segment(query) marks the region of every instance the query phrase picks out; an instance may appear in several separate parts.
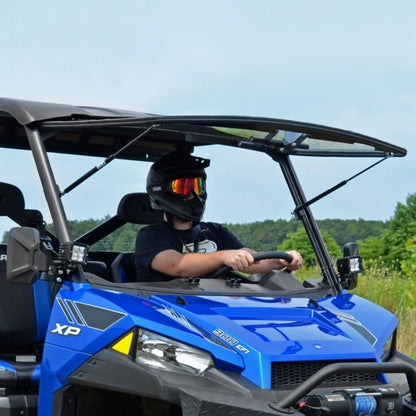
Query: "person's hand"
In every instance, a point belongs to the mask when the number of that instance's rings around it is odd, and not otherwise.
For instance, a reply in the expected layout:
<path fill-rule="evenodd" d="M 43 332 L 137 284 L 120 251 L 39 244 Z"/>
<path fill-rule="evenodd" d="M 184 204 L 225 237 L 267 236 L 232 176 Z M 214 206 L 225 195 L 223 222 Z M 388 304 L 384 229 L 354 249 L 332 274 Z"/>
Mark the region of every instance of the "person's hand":
<path fill-rule="evenodd" d="M 293 259 L 290 263 L 289 263 L 283 259 L 279 260 L 282 266 L 288 270 L 291 271 L 295 270 L 299 270 L 302 266 L 303 262 L 303 259 L 300 253 L 294 250 L 292 251 L 287 251 L 287 253 L 291 255 Z"/>
<path fill-rule="evenodd" d="M 223 250 L 223 260 L 224 264 L 230 267 L 234 270 L 242 271 L 253 264 L 254 260 L 252 254 L 248 251 L 244 249 L 237 250 Z"/>

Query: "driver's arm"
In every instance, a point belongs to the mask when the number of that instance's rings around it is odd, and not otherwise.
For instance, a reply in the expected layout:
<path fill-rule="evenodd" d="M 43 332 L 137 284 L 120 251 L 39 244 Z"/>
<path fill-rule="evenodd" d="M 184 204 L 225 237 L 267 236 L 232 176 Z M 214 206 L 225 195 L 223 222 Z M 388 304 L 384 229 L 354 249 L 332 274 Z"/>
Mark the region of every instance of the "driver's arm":
<path fill-rule="evenodd" d="M 224 265 L 231 267 L 232 269 L 252 274 L 255 273 L 265 273 L 270 270 L 275 269 L 281 269 L 286 267 L 290 270 L 297 269 L 301 266 L 301 255 L 295 251 L 287 252 L 293 256 L 293 260 L 289 265 L 284 259 L 268 259 L 255 263 L 252 255 L 253 251 L 246 248 L 235 250 L 222 250 L 210 253 L 187 253 L 183 254 L 171 249 L 160 252 L 154 257 L 150 265 L 152 269 L 167 275 L 175 277 L 190 277 L 201 276 L 216 270 Z"/>

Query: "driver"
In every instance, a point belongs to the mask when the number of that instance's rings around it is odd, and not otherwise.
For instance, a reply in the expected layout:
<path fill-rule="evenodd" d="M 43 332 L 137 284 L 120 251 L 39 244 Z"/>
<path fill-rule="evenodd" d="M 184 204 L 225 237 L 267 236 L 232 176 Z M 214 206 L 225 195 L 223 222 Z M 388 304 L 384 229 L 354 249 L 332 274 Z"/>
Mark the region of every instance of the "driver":
<path fill-rule="evenodd" d="M 273 269 L 298 270 L 302 264 L 302 256 L 296 251 L 287 251 L 293 258 L 291 264 L 282 259 L 267 259 L 256 263 L 252 255 L 254 251 L 246 247 L 225 227 L 217 223 L 201 221 L 207 197 L 205 168 L 209 166 L 210 160 L 192 156 L 188 153 L 172 152 L 157 160 L 150 168 L 147 179 L 147 191 L 153 209 L 163 211 L 163 221 L 142 228 L 137 235 L 135 255 L 136 277 L 137 281 L 161 281 L 179 277 L 208 277 L 215 271 L 224 265 L 245 273 L 265 273 Z"/>

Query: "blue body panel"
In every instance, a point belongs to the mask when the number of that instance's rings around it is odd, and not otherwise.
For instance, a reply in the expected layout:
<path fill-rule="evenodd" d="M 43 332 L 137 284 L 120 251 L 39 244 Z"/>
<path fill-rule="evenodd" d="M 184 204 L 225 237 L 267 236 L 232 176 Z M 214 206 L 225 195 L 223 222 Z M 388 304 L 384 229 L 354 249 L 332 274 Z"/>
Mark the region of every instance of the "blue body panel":
<path fill-rule="evenodd" d="M 133 327 L 141 327 L 181 341 L 210 352 L 217 368 L 237 372 L 260 387 L 266 389 L 270 388 L 271 363 L 276 361 L 351 360 L 365 359 L 379 361 L 383 350 L 383 346 L 397 326 L 397 320 L 393 314 L 362 298 L 349 294 L 326 298 L 316 302 L 301 298 L 252 298 L 221 296 L 184 296 L 185 304 L 178 306 L 175 295 L 163 295 L 146 298 L 126 293 L 120 293 L 96 289 L 87 284 L 66 283 L 57 296 L 52 312 L 45 345 L 40 394 L 40 414 L 50 414 L 52 403 L 51 387 L 54 392 L 68 383 L 68 376 L 90 357 L 113 342 Z"/>
<path fill-rule="evenodd" d="M 36 314 L 36 319 L 38 326 L 37 328 L 36 341 L 37 342 L 44 339 L 46 332 L 49 320 L 51 309 L 51 304 L 49 282 L 40 280 L 37 280 L 32 286 L 34 294 L 34 298 Z"/>

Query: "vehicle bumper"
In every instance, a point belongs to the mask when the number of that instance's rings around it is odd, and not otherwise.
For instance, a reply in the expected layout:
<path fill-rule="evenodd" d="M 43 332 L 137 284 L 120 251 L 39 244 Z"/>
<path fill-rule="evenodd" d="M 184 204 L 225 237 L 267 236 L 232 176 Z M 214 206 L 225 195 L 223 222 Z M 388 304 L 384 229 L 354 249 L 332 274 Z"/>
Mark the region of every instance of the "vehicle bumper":
<path fill-rule="evenodd" d="M 241 416 L 303 415 L 293 407 L 300 399 L 309 394 L 329 394 L 344 387 L 336 386 L 320 388 L 322 381 L 332 373 L 363 371 L 378 373 L 404 374 L 404 383 L 396 385 L 396 378 L 392 377 L 391 383 L 381 385 L 397 390 L 402 398 L 404 414 L 416 416 L 416 368 L 414 360 L 407 360 L 405 355 L 396 355 L 391 363 L 338 363 L 325 367 L 305 382 L 294 389 L 267 390 L 259 388 L 238 374 L 211 369 L 202 376 L 196 376 L 167 371 L 137 364 L 128 357 L 109 350 L 102 350 L 82 365 L 70 375 L 69 380 L 72 385 L 91 387 L 158 399 L 180 406 L 184 416 L 224 416 L 237 414 Z"/>

